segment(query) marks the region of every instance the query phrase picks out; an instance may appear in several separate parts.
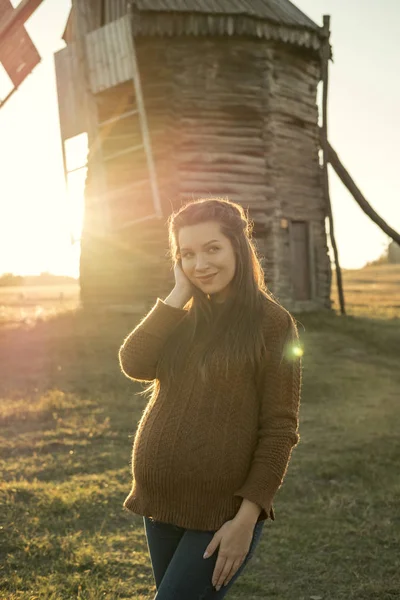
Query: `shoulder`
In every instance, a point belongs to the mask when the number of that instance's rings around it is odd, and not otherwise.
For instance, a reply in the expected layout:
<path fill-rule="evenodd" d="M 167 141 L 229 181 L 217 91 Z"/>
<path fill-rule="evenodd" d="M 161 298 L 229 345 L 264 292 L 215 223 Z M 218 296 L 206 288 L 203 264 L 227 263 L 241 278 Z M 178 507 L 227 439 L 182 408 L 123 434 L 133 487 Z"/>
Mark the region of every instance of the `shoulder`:
<path fill-rule="evenodd" d="M 279 331 L 287 332 L 293 323 L 293 319 L 289 311 L 279 304 L 271 299 L 261 291 L 261 295 L 263 310 L 263 318 L 262 320 L 263 328 L 272 328 Z"/>
<path fill-rule="evenodd" d="M 279 304 L 275 302 L 267 296 L 262 294 L 263 313 L 262 326 L 262 330 L 266 348 L 274 353 L 277 352 L 280 356 L 283 351 L 289 351 L 299 340 L 296 321 L 289 311 Z"/>

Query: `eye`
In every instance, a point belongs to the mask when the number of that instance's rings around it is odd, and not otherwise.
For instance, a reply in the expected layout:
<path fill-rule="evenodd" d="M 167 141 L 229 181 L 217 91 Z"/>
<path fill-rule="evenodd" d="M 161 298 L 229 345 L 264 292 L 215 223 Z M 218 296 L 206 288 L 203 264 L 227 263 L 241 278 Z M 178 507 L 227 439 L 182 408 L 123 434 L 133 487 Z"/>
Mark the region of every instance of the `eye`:
<path fill-rule="evenodd" d="M 183 258 L 187 258 L 193 253 L 189 252 L 184 252 L 186 253 L 182 253 L 181 256 Z M 209 251 L 212 250 L 218 251 L 220 248 L 217 246 L 211 246 L 209 249 Z"/>

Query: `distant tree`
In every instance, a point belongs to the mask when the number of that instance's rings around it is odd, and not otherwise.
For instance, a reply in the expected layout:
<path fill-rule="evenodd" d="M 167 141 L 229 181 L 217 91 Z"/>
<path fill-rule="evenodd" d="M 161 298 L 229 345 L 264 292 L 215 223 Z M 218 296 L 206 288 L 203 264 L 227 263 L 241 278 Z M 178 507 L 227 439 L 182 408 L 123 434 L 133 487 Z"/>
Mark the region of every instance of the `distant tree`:
<path fill-rule="evenodd" d="M 24 284 L 24 277 L 19 275 L 15 275 L 11 273 L 6 273 L 0 276 L 0 287 L 15 286 L 23 286 Z"/>
<path fill-rule="evenodd" d="M 373 261 L 369 262 L 365 265 L 366 267 L 371 266 L 388 264 L 389 261 L 388 256 L 388 252 L 389 244 L 388 244 L 381 255 L 378 258 Z"/>

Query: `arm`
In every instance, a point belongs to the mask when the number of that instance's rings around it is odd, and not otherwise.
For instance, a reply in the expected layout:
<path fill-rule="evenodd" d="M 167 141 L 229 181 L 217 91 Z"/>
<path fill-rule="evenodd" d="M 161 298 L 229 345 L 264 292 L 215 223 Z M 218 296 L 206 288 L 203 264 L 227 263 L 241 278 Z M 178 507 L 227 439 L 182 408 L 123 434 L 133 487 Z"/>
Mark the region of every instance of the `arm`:
<path fill-rule="evenodd" d="M 263 509 L 269 515 L 274 495 L 281 486 L 286 473 L 292 450 L 300 440 L 298 429 L 302 369 L 301 364 L 301 356 L 296 355 L 293 350 L 298 344 L 298 333 L 288 314 L 284 313 L 280 317 L 281 322 L 272 326 L 266 338 L 272 352 L 261 369 L 260 384 L 260 403 L 258 441 L 249 473 L 244 483 L 234 494 L 249 500 Z M 241 514 L 255 514 L 255 508 L 240 508 Z"/>
<path fill-rule="evenodd" d="M 156 367 L 161 350 L 169 336 L 187 313 L 181 306 L 185 303 L 176 293 L 172 292 L 163 302 L 159 297 L 151 310 L 125 339 L 119 351 L 119 360 L 122 371 L 129 378 L 140 381 L 150 381 L 156 378 Z"/>

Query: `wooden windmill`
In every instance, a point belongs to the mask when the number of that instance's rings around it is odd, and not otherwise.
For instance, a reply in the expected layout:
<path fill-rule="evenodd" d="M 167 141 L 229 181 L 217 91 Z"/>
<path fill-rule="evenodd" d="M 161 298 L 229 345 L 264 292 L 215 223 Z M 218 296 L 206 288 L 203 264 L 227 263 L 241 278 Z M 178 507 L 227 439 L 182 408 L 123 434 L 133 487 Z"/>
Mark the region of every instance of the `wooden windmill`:
<path fill-rule="evenodd" d="M 224 196 L 245 206 L 254 222 L 254 237 L 263 261 L 267 283 L 276 296 L 291 310 L 301 311 L 330 308 L 331 273 L 325 219 L 330 221 L 329 233 L 335 255 L 341 310 L 345 310 L 330 202 L 327 165 L 329 161 L 366 212 L 395 239 L 397 235 L 366 204 L 329 144 L 327 120 L 328 64 L 331 54 L 328 16 L 321 28 L 287 0 L 226 1 L 186 0 L 89 0 L 75 0 L 64 36 L 67 46 L 55 55 L 63 149 L 65 141 L 84 132 L 88 134 L 88 165 L 85 194 L 85 216 L 81 244 L 81 293 L 84 304 L 130 304 L 140 311 L 169 290 L 174 279 L 166 253 L 168 249 L 165 222 L 171 211 L 190 198 Z M 318 127 L 317 87 L 320 80 L 324 83 L 322 129 Z M 323 148 L 323 165 L 319 163 L 318 151 Z"/>

